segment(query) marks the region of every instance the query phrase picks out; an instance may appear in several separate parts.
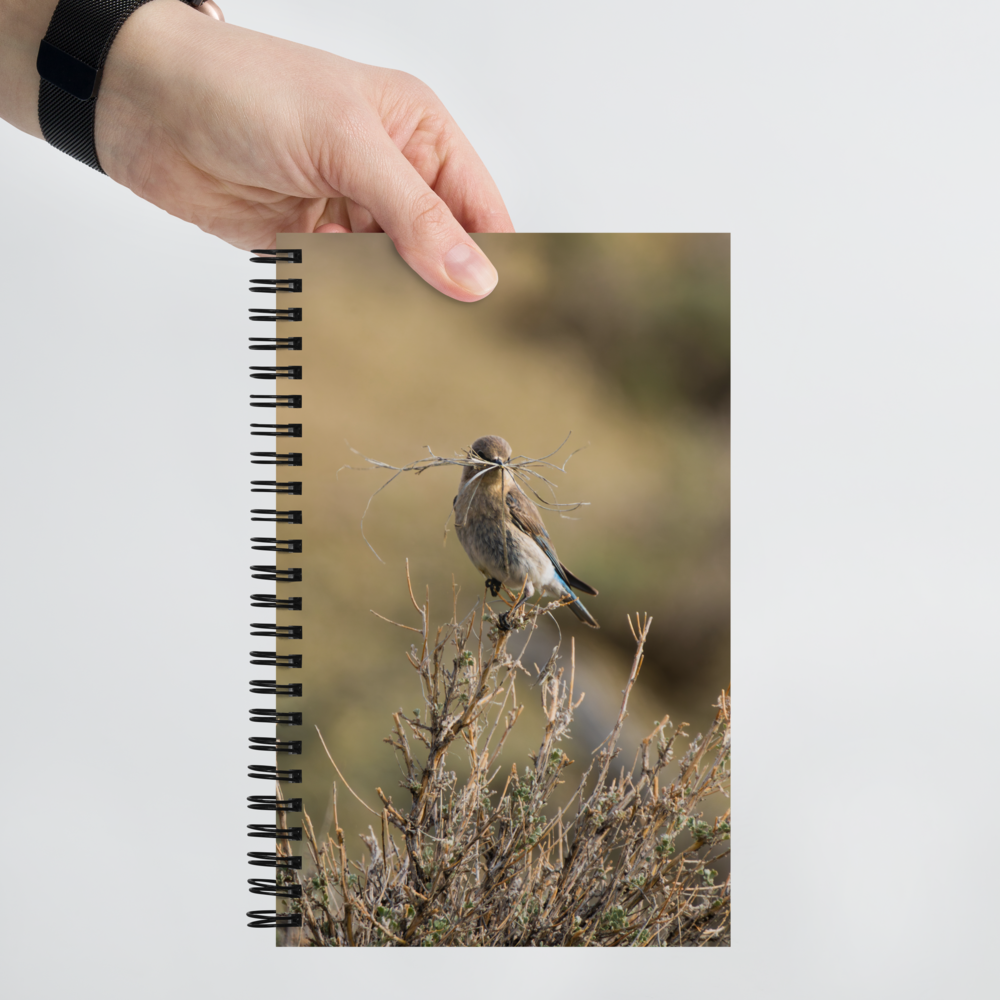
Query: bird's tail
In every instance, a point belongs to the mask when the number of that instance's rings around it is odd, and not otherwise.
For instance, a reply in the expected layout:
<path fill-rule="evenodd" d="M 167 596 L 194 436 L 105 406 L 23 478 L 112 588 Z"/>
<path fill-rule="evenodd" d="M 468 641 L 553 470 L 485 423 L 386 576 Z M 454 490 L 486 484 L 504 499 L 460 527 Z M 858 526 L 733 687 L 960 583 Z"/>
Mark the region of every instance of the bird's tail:
<path fill-rule="evenodd" d="M 577 618 L 589 626 L 595 628 L 600 628 L 598 623 L 578 598 L 570 593 L 566 597 L 572 597 L 572 602 L 567 605 Z"/>

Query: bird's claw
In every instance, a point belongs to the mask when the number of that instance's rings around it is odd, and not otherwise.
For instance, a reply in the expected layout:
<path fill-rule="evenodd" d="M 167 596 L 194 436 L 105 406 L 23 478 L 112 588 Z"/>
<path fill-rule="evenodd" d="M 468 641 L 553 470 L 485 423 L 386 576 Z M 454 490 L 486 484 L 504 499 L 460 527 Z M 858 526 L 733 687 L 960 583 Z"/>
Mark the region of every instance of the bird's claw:
<path fill-rule="evenodd" d="M 493 597 L 497 597 L 502 585 L 501 581 L 491 577 L 485 581 L 485 585 Z"/>

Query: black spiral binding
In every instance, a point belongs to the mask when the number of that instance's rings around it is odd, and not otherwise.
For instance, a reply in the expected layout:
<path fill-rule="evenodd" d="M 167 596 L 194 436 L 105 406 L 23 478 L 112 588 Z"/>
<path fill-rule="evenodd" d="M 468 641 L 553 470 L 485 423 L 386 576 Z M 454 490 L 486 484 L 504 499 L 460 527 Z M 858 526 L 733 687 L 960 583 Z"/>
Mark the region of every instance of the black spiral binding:
<path fill-rule="evenodd" d="M 301 351 L 302 337 L 276 338 L 252 337 L 250 350 L 288 350 Z"/>
<path fill-rule="evenodd" d="M 284 825 L 285 814 L 302 812 L 302 799 L 255 794 L 248 797 L 248 809 L 275 813 L 276 823 L 248 823 L 248 837 L 288 844 L 302 841 L 302 827 Z M 248 910 L 249 927 L 273 928 L 302 927 L 302 914 L 275 910 Z M 275 851 L 248 851 L 249 865 L 285 871 L 302 869 L 302 857 Z M 276 879 L 248 878 L 250 893 L 282 899 L 301 899 L 301 887 Z M 302 713 L 263 707 L 250 709 L 251 724 L 303 726 Z M 273 765 L 250 764 L 248 778 L 300 785 L 302 771 Z M 301 755 L 303 741 L 250 736 L 249 750 L 274 754 Z M 287 669 L 302 669 L 302 655 L 256 650 L 250 654 L 251 665 Z M 277 679 L 251 679 L 250 693 L 271 696 L 302 697 L 302 683 L 279 683 Z M 301 612 L 302 597 L 273 594 L 251 594 L 251 607 Z M 252 565 L 251 578 L 283 583 L 302 582 L 301 568 L 279 568 L 275 565 Z M 302 351 L 302 337 L 249 337 L 251 351 Z M 278 438 L 302 438 L 302 423 L 251 423 L 251 435 Z M 254 366 L 250 367 L 250 377 L 257 380 L 302 379 L 301 365 Z M 301 467 L 301 452 L 251 452 L 251 464 L 281 467 Z M 251 322 L 300 322 L 303 314 L 301 308 L 249 309 Z M 302 409 L 302 395 L 250 394 L 251 407 Z M 249 291 L 257 293 L 302 292 L 302 279 L 252 279 Z M 302 638 L 302 627 L 254 622 L 251 636 L 297 640 Z M 302 541 L 254 536 L 251 548 L 256 551 L 302 553 Z M 302 524 L 302 512 L 271 509 L 253 509 L 251 521 L 284 524 Z M 301 496 L 301 481 L 251 481 L 251 492 Z M 302 250 L 254 250 L 253 263 L 302 263 Z"/>
<path fill-rule="evenodd" d="M 258 894 L 289 898 L 301 898 L 302 892 L 300 886 L 294 885 L 284 886 L 275 880 L 263 879 L 247 879 L 252 887 L 249 891 Z"/>
<path fill-rule="evenodd" d="M 302 453 L 255 452 L 251 453 L 252 460 L 251 464 L 300 467 L 302 464 Z"/>
<path fill-rule="evenodd" d="M 255 509 L 250 512 L 255 515 L 273 515 L 271 516 L 252 517 L 251 521 L 264 521 L 291 524 L 302 524 L 302 511 L 280 511 L 268 509 Z"/>
<path fill-rule="evenodd" d="M 285 407 L 297 409 L 301 408 L 302 402 L 302 397 L 297 395 L 251 395 L 251 407 L 270 408 Z M 272 400 L 272 402 L 253 402 L 253 400 Z"/>
<path fill-rule="evenodd" d="M 280 654 L 273 652 L 265 652 L 255 651 L 250 654 L 255 658 L 250 661 L 252 665 L 268 665 L 278 667 L 301 668 L 302 664 L 302 654 Z M 300 575 L 297 579 L 301 579 Z"/>
<path fill-rule="evenodd" d="M 250 376 L 256 379 L 273 380 L 284 379 L 301 380 L 302 374 L 302 370 L 301 366 L 250 366 L 250 372 L 255 373 Z"/>
<path fill-rule="evenodd" d="M 260 255 L 249 259 L 254 263 L 260 263 L 275 264 L 279 262 L 298 263 L 302 263 L 302 253 L 300 249 L 291 249 L 289 250 L 254 250 L 251 252 Z M 301 281 L 298 288 L 295 291 L 301 291 Z"/>
<path fill-rule="evenodd" d="M 250 683 L 250 692 L 272 695 L 277 695 L 295 697 L 301 697 L 302 693 L 302 684 L 279 684 L 275 681 L 267 679 L 262 680 L 252 680 Z"/>
<path fill-rule="evenodd" d="M 302 312 L 301 308 L 285 308 L 283 309 L 250 309 L 249 312 L 255 314 L 250 316 L 251 321 L 265 322 L 286 321 L 297 322 L 301 321 L 302 316 Z"/>
<path fill-rule="evenodd" d="M 255 594 L 251 595 L 252 607 L 269 607 L 284 610 L 293 610 L 298 611 L 302 610 L 302 601 L 301 597 L 288 598 L 280 598 L 276 595 Z"/>
<path fill-rule="evenodd" d="M 251 481 L 253 488 L 251 492 L 266 492 L 285 495 L 301 495 L 302 491 L 302 482 Z"/>
<path fill-rule="evenodd" d="M 259 293 L 273 293 L 277 291 L 301 292 L 302 288 L 302 284 L 301 279 L 278 279 L 251 279 L 250 286 L 262 286 L 260 287 L 250 287 L 249 291 Z"/>
<path fill-rule="evenodd" d="M 274 424 L 252 423 L 250 428 L 267 428 L 264 430 L 251 430 L 251 436 L 291 437 L 298 438 L 302 438 L 302 425 L 297 423 L 289 424 Z"/>
<path fill-rule="evenodd" d="M 298 553 L 302 553 L 302 545 L 301 540 L 281 540 L 271 537 L 255 537 L 250 540 L 255 543 L 270 543 L 268 544 L 255 544 L 251 547 L 255 550 L 266 551 Z"/>
<path fill-rule="evenodd" d="M 301 569 L 295 568 L 279 569 L 273 565 L 258 565 L 251 567 L 252 574 L 252 578 L 272 581 L 291 582 L 301 582 L 302 578 Z"/>
<path fill-rule="evenodd" d="M 248 924 L 249 927 L 279 928 L 288 927 L 302 927 L 302 914 L 284 914 L 271 910 L 256 910 L 247 912 L 247 916 L 253 918 Z"/>

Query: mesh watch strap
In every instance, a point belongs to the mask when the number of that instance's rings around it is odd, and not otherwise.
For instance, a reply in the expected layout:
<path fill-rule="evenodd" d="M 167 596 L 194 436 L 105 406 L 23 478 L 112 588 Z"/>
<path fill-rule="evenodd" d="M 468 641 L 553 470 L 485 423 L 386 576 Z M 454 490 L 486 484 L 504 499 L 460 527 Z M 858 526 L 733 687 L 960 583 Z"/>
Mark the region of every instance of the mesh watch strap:
<path fill-rule="evenodd" d="M 148 0 L 59 0 L 39 49 L 37 67 L 40 77 L 38 115 L 43 136 L 49 143 L 104 174 L 97 155 L 94 138 L 95 109 L 103 66 L 114 39 L 127 18 Z M 191 6 L 199 6 L 204 0 L 183 0 Z"/>

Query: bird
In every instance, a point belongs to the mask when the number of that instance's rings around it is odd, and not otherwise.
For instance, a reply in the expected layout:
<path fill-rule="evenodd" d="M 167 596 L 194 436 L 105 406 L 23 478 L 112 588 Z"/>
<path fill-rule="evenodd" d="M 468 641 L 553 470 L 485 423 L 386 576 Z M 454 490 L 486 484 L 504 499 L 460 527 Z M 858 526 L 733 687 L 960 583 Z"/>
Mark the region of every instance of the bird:
<path fill-rule="evenodd" d="M 471 446 L 471 454 L 496 467 L 484 470 L 481 464 L 464 467 L 458 492 L 453 501 L 456 531 L 461 544 L 476 568 L 486 576 L 486 585 L 495 598 L 502 586 L 521 595 L 516 604 L 500 621 L 506 629 L 512 612 L 536 593 L 566 600 L 569 608 L 582 622 L 594 628 L 601 627 L 572 590 L 596 596 L 598 591 L 574 575 L 560 562 L 537 507 L 522 490 L 507 467 L 512 454 L 511 446 L 501 436 L 487 435 L 477 439 Z"/>

